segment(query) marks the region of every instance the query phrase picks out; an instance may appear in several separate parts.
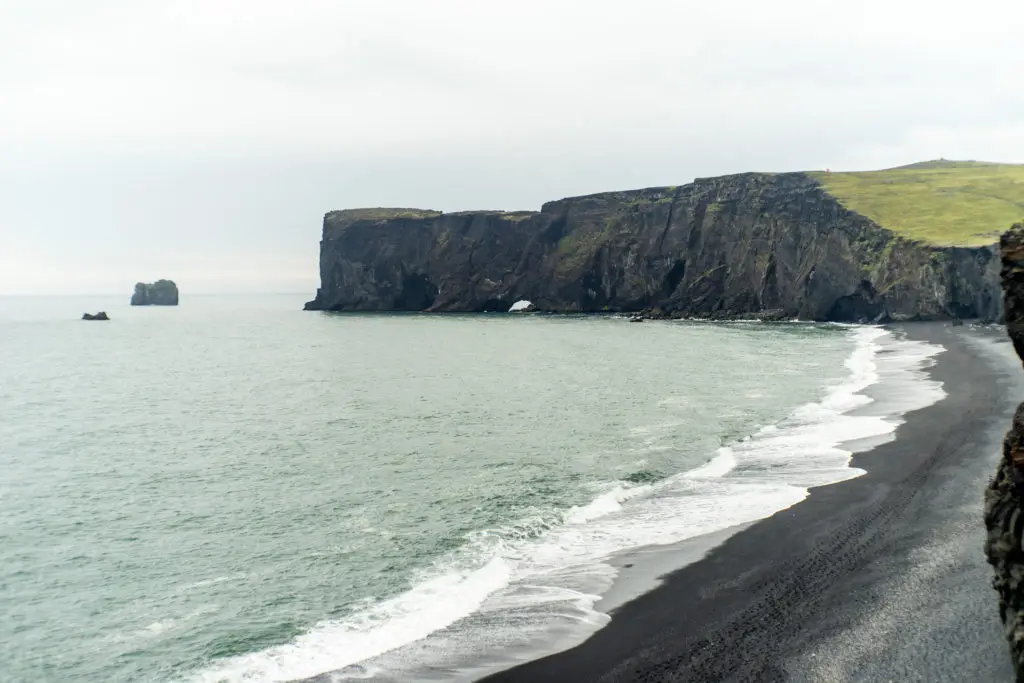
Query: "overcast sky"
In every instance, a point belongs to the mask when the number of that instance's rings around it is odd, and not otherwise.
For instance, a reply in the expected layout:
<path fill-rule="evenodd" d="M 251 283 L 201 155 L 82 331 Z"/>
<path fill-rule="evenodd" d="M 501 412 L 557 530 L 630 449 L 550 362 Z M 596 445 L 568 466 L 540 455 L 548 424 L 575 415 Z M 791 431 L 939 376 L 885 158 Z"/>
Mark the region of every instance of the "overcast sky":
<path fill-rule="evenodd" d="M 536 208 L 545 200 L 597 191 L 689 182 L 695 177 L 753 170 L 867 169 L 941 157 L 1024 162 L 1024 1 L 1010 0 L 960 2 L 888 0 L 835 3 L 816 1 L 487 0 L 0 0 L 0 293 L 130 293 L 135 281 L 171 277 L 187 292 L 272 291 L 314 292 L 322 214 L 331 209 L 391 205 L 441 209 Z"/>

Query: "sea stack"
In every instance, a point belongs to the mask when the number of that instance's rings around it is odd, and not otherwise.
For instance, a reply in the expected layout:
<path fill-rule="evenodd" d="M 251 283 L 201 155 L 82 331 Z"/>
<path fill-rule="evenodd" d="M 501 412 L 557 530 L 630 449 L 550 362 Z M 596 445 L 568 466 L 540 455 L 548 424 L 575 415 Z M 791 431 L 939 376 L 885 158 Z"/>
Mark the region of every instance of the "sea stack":
<path fill-rule="evenodd" d="M 110 319 L 106 312 L 102 311 L 95 314 L 84 313 L 81 320 L 98 321 L 109 321 Z"/>
<path fill-rule="evenodd" d="M 1003 454 L 994 478 L 986 489 L 984 516 L 988 533 L 985 545 L 986 555 L 995 572 L 993 586 L 998 593 L 1000 616 L 1004 624 L 1017 681 L 1024 681 L 1024 549 L 1021 542 L 1024 529 L 1024 402 L 1017 409 L 1003 444 Z M 1002 236 L 1000 243 L 1001 271 L 1006 326 L 1017 355 L 1024 360 L 1024 225 L 1017 224 Z"/>
<path fill-rule="evenodd" d="M 149 305 L 168 306 L 178 306 L 179 293 L 176 285 L 172 280 L 161 279 L 153 283 L 146 283 L 140 282 L 135 285 L 135 289 L 130 302 L 132 306 L 145 306 Z"/>

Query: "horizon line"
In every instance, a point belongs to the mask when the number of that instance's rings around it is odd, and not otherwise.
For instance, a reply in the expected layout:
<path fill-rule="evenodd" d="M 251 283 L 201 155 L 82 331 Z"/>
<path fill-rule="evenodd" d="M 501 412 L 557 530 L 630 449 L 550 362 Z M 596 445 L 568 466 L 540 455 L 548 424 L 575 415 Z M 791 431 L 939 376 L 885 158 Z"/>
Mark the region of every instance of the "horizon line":
<path fill-rule="evenodd" d="M 0 292 L 0 298 L 53 298 L 57 297 L 64 298 L 99 297 L 119 297 L 123 296 L 126 300 L 130 299 L 130 295 L 125 295 L 121 292 L 77 293 L 8 293 Z M 211 291 L 191 292 L 184 296 L 234 296 L 257 295 L 312 295 L 308 290 L 296 291 L 268 290 L 254 290 L 250 291 Z"/>

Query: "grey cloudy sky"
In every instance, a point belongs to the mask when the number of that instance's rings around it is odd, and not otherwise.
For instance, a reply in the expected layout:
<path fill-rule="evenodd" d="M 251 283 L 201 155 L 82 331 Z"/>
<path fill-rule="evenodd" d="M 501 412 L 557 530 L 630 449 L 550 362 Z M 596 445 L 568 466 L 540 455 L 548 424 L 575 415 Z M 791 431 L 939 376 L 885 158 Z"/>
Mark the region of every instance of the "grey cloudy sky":
<path fill-rule="evenodd" d="M 748 170 L 855 169 L 883 167 L 938 157 L 1024 162 L 1024 4 L 1018 0 L 977 0 L 970 3 L 900 0 L 831 3 L 816 1 L 524 0 L 0 0 L 0 293 L 127 293 L 137 279 L 176 278 L 184 292 L 315 290 L 320 219 L 331 208 L 394 205 L 441 209 L 536 208 L 547 199 L 606 190 L 687 182 L 693 178 Z"/>

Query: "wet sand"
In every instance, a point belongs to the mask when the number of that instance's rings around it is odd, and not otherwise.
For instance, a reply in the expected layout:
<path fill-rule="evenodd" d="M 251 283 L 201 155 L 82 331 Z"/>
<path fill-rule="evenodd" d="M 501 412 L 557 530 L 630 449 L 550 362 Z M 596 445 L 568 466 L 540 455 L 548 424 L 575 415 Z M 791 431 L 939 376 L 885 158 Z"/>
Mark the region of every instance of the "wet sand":
<path fill-rule="evenodd" d="M 983 555 L 982 497 L 985 483 L 994 472 L 1002 438 L 1017 402 L 1024 396 L 1024 372 L 1000 330 L 915 323 L 899 329 L 910 338 L 934 342 L 946 348 L 929 371 L 949 395 L 934 405 L 907 415 L 894 440 L 854 456 L 852 465 L 868 471 L 863 477 L 812 490 L 807 500 L 754 524 L 727 539 L 706 539 L 621 560 L 623 595 L 649 591 L 624 603 L 610 594 L 611 622 L 578 647 L 489 676 L 485 681 L 550 682 L 674 681 L 703 682 L 1012 681 L 1012 670 L 1002 637 L 990 572 Z"/>

